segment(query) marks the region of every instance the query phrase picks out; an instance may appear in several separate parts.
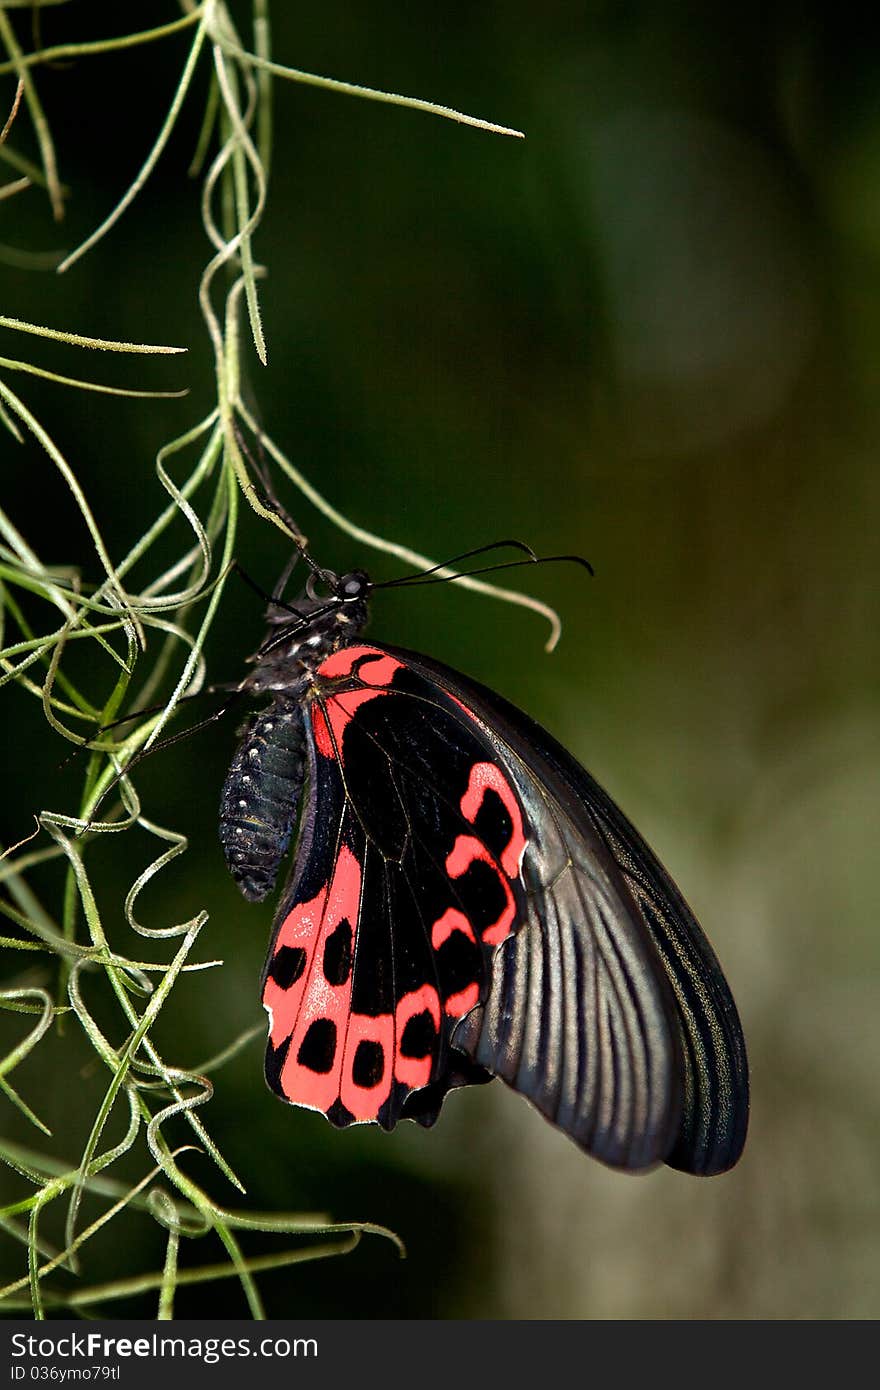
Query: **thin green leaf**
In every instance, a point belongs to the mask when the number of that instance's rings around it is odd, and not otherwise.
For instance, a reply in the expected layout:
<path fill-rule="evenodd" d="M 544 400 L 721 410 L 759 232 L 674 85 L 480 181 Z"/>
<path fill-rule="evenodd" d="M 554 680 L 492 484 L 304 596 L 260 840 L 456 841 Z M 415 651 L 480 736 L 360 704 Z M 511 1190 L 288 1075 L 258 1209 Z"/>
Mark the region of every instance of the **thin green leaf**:
<path fill-rule="evenodd" d="M 235 44 L 222 39 L 222 46 L 228 55 L 273 75 L 338 94 L 351 96 L 419 111 L 444 118 L 488 132 L 523 139 L 525 132 L 469 115 L 449 107 L 420 99 L 321 76 L 274 62 L 247 51 Z"/>
<path fill-rule="evenodd" d="M 94 338 L 64 330 L 53 329 L 0 314 L 0 326 L 22 332 L 90 349 L 131 354 L 162 355 L 172 355 L 187 352 L 186 348 L 164 345 L 156 345 Z"/>
<path fill-rule="evenodd" d="M 168 141 L 189 88 L 206 33 L 203 17 L 200 17 L 192 45 L 172 102 L 155 143 L 135 179 L 111 213 L 91 235 L 66 257 L 58 269 L 60 274 L 67 270 L 110 231 L 134 200 L 148 180 Z"/>
<path fill-rule="evenodd" d="M 181 18 L 151 29 L 111 38 L 52 46 L 21 56 L 18 65 L 11 62 L 0 64 L 0 75 L 42 64 L 56 63 L 68 59 L 107 53 L 136 46 L 170 36 L 199 22 L 205 6 L 199 5 L 190 13 Z M 3 0 L 3 7 L 31 5 L 32 0 Z M 67 3 L 69 0 L 35 0 L 40 5 Z"/>
<path fill-rule="evenodd" d="M 179 1277 L 178 1264 L 179 1237 L 176 1231 L 169 1229 L 167 1237 L 166 1256 L 163 1268 L 158 1309 L 157 1320 L 173 1320 L 174 1297 Z"/>
<path fill-rule="evenodd" d="M 7 1081 L 0 1074 L 0 1088 L 13 1105 L 22 1113 L 27 1120 L 48 1137 L 52 1138 L 52 1132 L 45 1123 L 41 1120 Z"/>
<path fill-rule="evenodd" d="M 189 393 L 187 388 L 173 391 L 125 388 L 116 387 L 69 377 L 17 360 L 0 357 L 0 367 L 4 367 L 8 370 L 21 372 L 63 385 L 97 393 L 123 397 L 147 399 L 167 399 L 184 397 Z"/>

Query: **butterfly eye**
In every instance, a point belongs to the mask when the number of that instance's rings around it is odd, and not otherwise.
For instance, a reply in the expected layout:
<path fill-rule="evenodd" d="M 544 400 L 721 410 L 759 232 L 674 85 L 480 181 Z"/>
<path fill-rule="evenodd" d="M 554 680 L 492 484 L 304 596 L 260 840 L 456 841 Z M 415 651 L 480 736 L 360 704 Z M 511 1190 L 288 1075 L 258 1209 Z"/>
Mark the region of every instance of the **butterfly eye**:
<path fill-rule="evenodd" d="M 351 601 L 362 597 L 367 587 L 366 577 L 361 572 L 354 572 L 340 579 L 337 591 L 339 597 L 346 601 Z"/>

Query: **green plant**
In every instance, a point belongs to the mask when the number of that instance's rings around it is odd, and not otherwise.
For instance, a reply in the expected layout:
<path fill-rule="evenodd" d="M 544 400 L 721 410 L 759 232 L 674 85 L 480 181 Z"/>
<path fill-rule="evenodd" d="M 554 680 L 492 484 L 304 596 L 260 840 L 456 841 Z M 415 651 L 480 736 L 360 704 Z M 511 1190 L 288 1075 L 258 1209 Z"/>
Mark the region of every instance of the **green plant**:
<path fill-rule="evenodd" d="M 42 66 L 191 33 L 190 46 L 172 102 L 141 171 L 101 226 L 55 268 L 62 273 L 106 238 L 147 182 L 169 139 L 200 62 L 211 62 L 212 76 L 192 174 L 202 180 L 202 226 L 213 249 L 197 292 L 215 363 L 216 401 L 201 420 L 160 449 L 154 467 L 169 500 L 124 555 L 116 559 L 102 536 L 76 456 L 55 441 L 6 379 L 11 372 L 38 374 L 66 387 L 144 397 L 186 393 L 127 390 L 57 375 L 22 359 L 0 358 L 0 422 L 17 441 L 29 431 L 51 459 L 87 526 L 102 579 L 88 585 L 75 570 L 56 566 L 0 509 L 0 686 L 15 682 L 41 703 L 48 727 L 75 745 L 89 747 L 75 811 L 44 811 L 34 834 L 2 855 L 0 910 L 17 930 L 0 941 L 8 956 L 43 961 L 39 983 L 14 979 L 0 994 L 0 1007 L 34 1023 L 0 1062 L 0 1085 L 8 1101 L 48 1140 L 48 1128 L 8 1078 L 55 1026 L 80 1029 L 104 1070 L 106 1084 L 82 1153 L 60 1157 L 0 1140 L 0 1157 L 20 1177 L 23 1195 L 0 1210 L 2 1227 L 25 1251 L 27 1272 L 0 1292 L 5 1309 L 107 1310 L 117 1299 L 156 1288 L 159 1318 L 171 1318 L 178 1286 L 221 1277 L 239 1278 L 252 1316 L 263 1315 L 255 1273 L 352 1249 L 365 1232 L 397 1240 L 391 1232 L 369 1223 L 334 1225 L 320 1215 L 251 1212 L 223 1205 L 181 1167 L 181 1155 L 194 1146 L 210 1157 L 225 1180 L 245 1191 L 209 1134 L 201 1110 L 212 1094 L 211 1075 L 261 1030 L 251 1030 L 196 1068 L 168 1061 L 154 1039 L 155 1024 L 182 973 L 217 968 L 219 961 L 196 958 L 207 913 L 170 925 L 147 927 L 135 915 L 140 892 L 187 847 L 183 835 L 152 820 L 142 807 L 129 769 L 158 741 L 180 702 L 205 686 L 204 646 L 235 556 L 241 496 L 264 522 L 291 533 L 251 473 L 248 440 L 310 504 L 359 541 L 419 567 L 431 560 L 355 526 L 325 499 L 258 424 L 242 400 L 240 319 L 246 315 L 257 359 L 266 363 L 253 240 L 266 206 L 272 142 L 271 83 L 276 77 L 421 110 L 496 132 L 519 134 L 426 102 L 321 78 L 270 61 L 268 0 L 253 2 L 253 48 L 246 47 L 223 0 L 180 0 L 181 17 L 159 27 L 102 41 L 22 50 L 8 12 L 15 4 L 0 4 L 0 40 L 8 56 L 0 71 L 17 79 L 0 153 L 17 175 L 0 193 L 9 197 L 34 183 L 44 189 L 55 218 L 63 214 L 65 193 L 36 83 Z M 88 1282 L 84 1249 L 126 1207 L 144 1213 L 165 1231 L 165 1267 L 98 1285 Z M 131 885 L 123 906 L 130 937 L 121 943 L 89 872 L 90 851 L 99 838 L 124 834 L 136 826 L 156 839 L 160 852 Z M 2 317 L 0 327 L 95 351 L 149 355 L 179 353 L 180 348 L 107 341 Z M 60 908 L 45 904 L 30 885 L 29 871 L 53 857 L 66 865 Z M 212 1235 L 219 1240 L 225 1259 L 179 1270 L 179 1241 Z M 254 1230 L 294 1237 L 293 1246 L 274 1255 L 247 1255 L 241 1237 Z M 63 1249 L 50 1248 L 41 1234 L 41 1214 L 52 1203 L 67 1204 Z M 29 116 L 41 158 L 36 165 L 14 148 L 15 123 Z M 554 612 L 531 598 L 470 580 L 470 586 L 534 608 L 551 620 L 551 645 L 559 629 Z M 86 678 L 70 675 L 68 655 L 84 641 L 95 654 Z M 175 1116 L 190 1126 L 193 1144 L 173 1147 L 164 1131 Z M 133 1181 L 114 1176 L 124 1157 L 149 1166 Z M 159 710 L 116 724 L 122 710 L 146 709 L 171 684 Z M 84 1225 L 80 1206 L 86 1193 L 101 1202 L 100 1216 Z M 124 1136 L 111 1144 L 107 1126 L 121 1114 L 127 1116 Z M 155 558 L 168 535 L 176 539 L 172 564 Z M 137 937 L 147 941 L 146 960 L 129 953 Z M 100 1022 L 113 1004 L 115 1032 Z M 57 1278 L 60 1271 L 81 1275 L 77 1282 Z M 7 246 L 6 260 L 28 255 Z"/>

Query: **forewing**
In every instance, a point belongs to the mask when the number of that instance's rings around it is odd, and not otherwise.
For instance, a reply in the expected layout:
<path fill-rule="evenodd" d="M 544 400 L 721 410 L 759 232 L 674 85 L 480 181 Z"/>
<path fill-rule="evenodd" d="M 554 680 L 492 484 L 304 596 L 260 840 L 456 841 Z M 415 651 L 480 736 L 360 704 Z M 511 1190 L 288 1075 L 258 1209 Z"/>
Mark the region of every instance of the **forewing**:
<path fill-rule="evenodd" d="M 694 916 L 662 865 L 616 804 L 570 754 L 533 720 L 492 692 L 431 660 L 407 655 L 420 671 L 440 682 L 466 706 L 498 743 L 498 758 L 522 796 L 535 837 L 535 851 L 526 855 L 524 871 L 531 906 L 526 929 L 499 950 L 490 997 L 483 1009 L 466 1021 L 455 1037 L 471 1056 L 530 1095 L 551 1119 L 556 1093 L 564 1097 L 556 1122 L 601 1157 L 593 1127 L 610 1107 L 628 1107 L 637 1116 L 650 1090 L 650 1060 L 662 1041 L 651 1032 L 659 1021 L 640 1000 L 650 996 L 650 981 L 660 968 L 671 989 L 680 1043 L 681 1108 L 667 1151 L 657 1154 L 673 1167 L 707 1176 L 735 1165 L 743 1149 L 748 1124 L 749 1090 L 745 1044 L 735 1003 L 715 955 Z M 600 1081 L 593 1079 L 596 1066 L 606 1081 L 600 1106 L 580 1106 Z M 551 1082 L 553 1057 L 559 1058 L 560 1080 Z M 554 868 L 567 855 L 569 863 L 558 876 Z M 642 931 L 632 934 L 625 926 L 637 921 Z M 603 961 L 600 970 L 591 963 L 597 951 Z"/>

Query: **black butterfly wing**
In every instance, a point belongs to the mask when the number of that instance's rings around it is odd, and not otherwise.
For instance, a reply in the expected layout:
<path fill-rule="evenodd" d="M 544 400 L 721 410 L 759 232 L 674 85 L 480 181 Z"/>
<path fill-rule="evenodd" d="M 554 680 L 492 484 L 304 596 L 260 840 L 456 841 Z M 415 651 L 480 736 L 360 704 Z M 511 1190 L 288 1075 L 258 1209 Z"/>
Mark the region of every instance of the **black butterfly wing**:
<path fill-rule="evenodd" d="M 532 905 L 526 927 L 499 950 L 489 999 L 460 1026 L 455 1039 L 476 1061 L 521 1090 L 580 1143 L 597 1152 L 593 1132 L 570 1095 L 558 1102 L 566 1088 L 554 1077 L 554 1059 L 577 1054 L 582 1086 L 589 1092 L 594 1082 L 587 1052 L 590 1044 L 608 1055 L 603 1070 L 614 1077 L 613 1094 L 621 1105 L 634 1083 L 643 1094 L 649 1087 L 637 1077 L 655 1044 L 630 1026 L 623 1035 L 600 1022 L 608 1002 L 584 964 L 599 941 L 607 942 L 607 959 L 618 953 L 620 970 L 631 973 L 633 997 L 639 998 L 639 972 L 650 977 L 661 971 L 671 988 L 680 1043 L 681 1083 L 680 1114 L 671 1145 L 661 1155 L 669 1165 L 703 1176 L 723 1172 L 737 1162 L 745 1142 L 750 1104 L 746 1046 L 736 1006 L 715 954 L 686 902 L 650 848 L 608 795 L 573 757 L 537 723 L 493 692 L 427 657 L 405 654 L 416 670 L 458 697 L 498 744 L 498 757 L 521 796 L 537 841 L 535 854 L 525 856 L 524 877 Z M 640 961 L 622 951 L 622 923 L 626 914 L 638 918 L 652 946 Z M 608 874 L 616 883 L 617 909 L 599 885 Z M 567 853 L 570 865 L 557 877 L 551 856 Z M 589 1012 L 594 1018 L 585 1038 L 577 1029 Z"/>
<path fill-rule="evenodd" d="M 684 1091 L 684 1063 L 674 995 L 636 900 L 614 854 L 564 780 L 516 735 L 517 712 L 507 706 L 493 714 L 483 700 L 494 698 L 437 663 L 388 648 L 352 646 L 324 663 L 317 673 L 326 693 L 309 707 L 310 802 L 267 965 L 264 997 L 272 1022 L 266 1075 L 283 1098 L 323 1110 L 336 1123 L 373 1118 L 390 1128 L 402 1115 L 432 1122 L 449 1087 L 499 1074 L 595 1156 L 620 1167 L 644 1168 L 669 1155 L 679 1130 Z M 328 945 L 345 939 L 346 971 L 326 969 Z"/>

